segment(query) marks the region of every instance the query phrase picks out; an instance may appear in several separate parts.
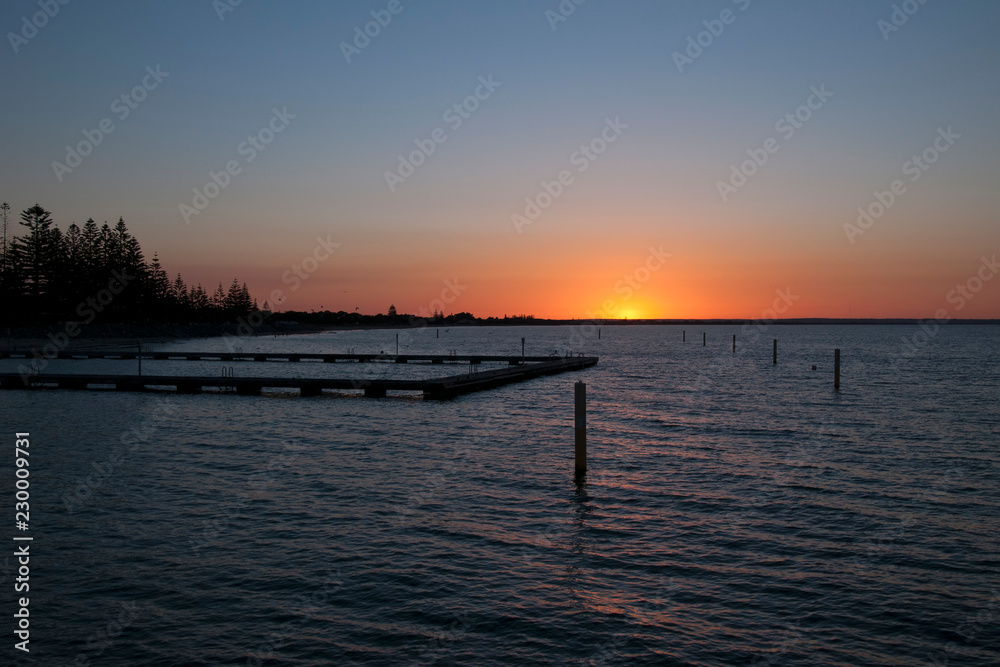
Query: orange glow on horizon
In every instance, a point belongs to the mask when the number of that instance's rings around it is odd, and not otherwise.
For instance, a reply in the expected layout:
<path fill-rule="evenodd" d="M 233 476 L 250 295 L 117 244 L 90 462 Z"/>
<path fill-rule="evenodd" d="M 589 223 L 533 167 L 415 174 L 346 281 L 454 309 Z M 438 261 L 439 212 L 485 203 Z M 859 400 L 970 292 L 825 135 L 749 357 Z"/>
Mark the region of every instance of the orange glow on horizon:
<path fill-rule="evenodd" d="M 778 236 L 762 236 L 751 221 L 724 234 L 713 233 L 718 224 L 708 218 L 684 226 L 671 220 L 656 230 L 649 220 L 618 219 L 594 232 L 592 218 L 574 218 L 574 224 L 591 230 L 570 233 L 554 215 L 523 235 L 505 231 L 487 235 L 462 232 L 397 232 L 390 246 L 366 230 L 348 228 L 330 237 L 342 246 L 300 284 L 287 273 L 312 252 L 317 234 L 293 239 L 272 239 L 266 246 L 251 237 L 230 240 L 235 257 L 267 257 L 267 263 L 219 265 L 206 242 L 203 251 L 180 248 L 160 255 L 171 274 L 180 270 L 191 285 L 200 281 L 207 290 L 236 276 L 246 281 L 253 295 L 280 311 L 310 309 L 378 314 L 395 305 L 397 312 L 420 315 L 441 308 L 447 315 L 466 311 L 481 318 L 528 314 L 540 319 L 756 319 L 766 317 L 780 291 L 791 290 L 797 299 L 778 318 L 928 318 L 941 308 L 960 318 L 996 318 L 996 281 L 989 284 L 959 312 L 946 300 L 950 292 L 980 269 L 982 251 L 949 238 L 931 235 L 905 247 L 895 247 L 892 235 L 871 235 L 854 247 L 838 236 L 843 231 L 834 224 Z M 671 255 L 657 269 L 649 270 L 652 247 Z M 270 296 L 275 289 L 283 292 L 288 299 L 279 305 Z M 640 227 L 641 233 L 616 234 L 618 227 Z M 457 295 L 449 291 L 448 284 L 461 285 Z M 985 231 L 979 247 L 990 246 Z"/>

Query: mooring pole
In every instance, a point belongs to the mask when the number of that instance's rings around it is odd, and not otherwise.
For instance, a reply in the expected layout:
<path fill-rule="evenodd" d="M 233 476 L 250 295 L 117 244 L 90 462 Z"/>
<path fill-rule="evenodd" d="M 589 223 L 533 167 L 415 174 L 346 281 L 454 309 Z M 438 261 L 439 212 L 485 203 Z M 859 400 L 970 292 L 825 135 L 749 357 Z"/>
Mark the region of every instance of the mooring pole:
<path fill-rule="evenodd" d="M 524 359 L 525 355 L 525 339 L 526 338 L 522 337 L 522 360 Z"/>
<path fill-rule="evenodd" d="M 682 342 L 686 342 L 686 330 L 684 331 L 682 331 Z"/>
<path fill-rule="evenodd" d="M 705 332 L 703 332 L 703 346 L 706 346 L 707 344 L 707 333 Z"/>
<path fill-rule="evenodd" d="M 599 341 L 601 338 L 601 330 L 599 327 L 598 331 L 598 335 Z"/>
<path fill-rule="evenodd" d="M 734 333 L 733 338 L 733 352 L 735 355 L 736 351 L 736 336 Z"/>
<path fill-rule="evenodd" d="M 585 475 L 587 468 L 586 420 L 586 384 L 578 381 L 575 385 L 575 471 L 577 476 Z"/>
<path fill-rule="evenodd" d="M 773 343 L 773 364 L 777 365 L 778 345 L 778 340 L 774 338 Z"/>
<path fill-rule="evenodd" d="M 835 389 L 839 390 L 840 386 L 841 367 L 840 354 L 840 348 L 836 349 L 835 348 L 834 370 L 834 383 Z"/>

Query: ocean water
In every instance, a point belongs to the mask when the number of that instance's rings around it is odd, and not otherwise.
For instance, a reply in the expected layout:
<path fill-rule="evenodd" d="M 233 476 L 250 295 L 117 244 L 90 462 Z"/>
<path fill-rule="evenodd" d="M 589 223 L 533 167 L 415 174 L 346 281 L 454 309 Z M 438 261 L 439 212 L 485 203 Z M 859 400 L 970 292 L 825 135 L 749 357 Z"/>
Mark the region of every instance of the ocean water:
<path fill-rule="evenodd" d="M 599 366 L 436 403 L 411 397 L 187 395 L 58 390 L 0 392 L 0 415 L 10 445 L 15 431 L 31 432 L 31 656 L 3 648 L 13 664 L 58 665 L 998 665 L 1000 657 L 1000 327 L 947 325 L 929 334 L 908 326 L 778 326 L 748 333 L 735 326 L 610 326 L 574 339 L 571 328 L 457 328 L 404 332 L 400 352 L 519 354 L 522 335 L 529 355 L 571 351 L 600 355 Z M 238 375 L 355 373 L 367 377 L 421 377 L 429 366 L 143 362 L 143 373 L 219 374 L 226 365 Z M 243 351 L 394 352 L 394 330 L 242 340 Z M 589 473 L 579 484 L 573 476 L 573 383 L 588 383 Z M 131 372 L 135 361 L 65 361 L 48 371 Z M 13 631 L 15 563 L 10 555 L 1 561 L 6 621 Z M 13 462 L 0 475 L 13 537 Z M 174 350 L 221 350 L 223 340 L 199 340 L 158 346 Z M 843 350 L 842 388 L 833 389 L 833 348 Z M 771 339 L 780 338 L 779 364 L 771 361 Z M 433 374 L 466 370 L 438 365 Z"/>

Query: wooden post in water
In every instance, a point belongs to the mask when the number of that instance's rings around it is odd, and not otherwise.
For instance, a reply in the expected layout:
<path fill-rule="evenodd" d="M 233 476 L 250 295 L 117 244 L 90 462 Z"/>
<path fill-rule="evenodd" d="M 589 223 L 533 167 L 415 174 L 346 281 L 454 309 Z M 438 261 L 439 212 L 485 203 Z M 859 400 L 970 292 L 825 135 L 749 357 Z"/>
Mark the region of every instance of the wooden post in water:
<path fill-rule="evenodd" d="M 778 345 L 778 340 L 774 338 L 773 343 L 773 364 L 777 365 Z"/>
<path fill-rule="evenodd" d="M 736 336 L 734 333 L 733 338 L 733 352 L 735 355 L 736 351 Z"/>
<path fill-rule="evenodd" d="M 586 420 L 586 385 L 583 381 L 575 383 L 575 472 L 577 476 L 585 475 L 587 468 Z"/>
<path fill-rule="evenodd" d="M 522 337 L 522 360 L 524 359 L 525 353 L 525 339 L 526 338 Z"/>
<path fill-rule="evenodd" d="M 703 332 L 703 346 L 706 346 L 707 344 L 707 333 L 705 332 Z"/>
<path fill-rule="evenodd" d="M 396 356 L 400 355 L 399 354 L 399 335 L 397 332 L 396 337 Z"/>
<path fill-rule="evenodd" d="M 601 330 L 599 327 L 598 331 L 598 335 L 599 341 L 601 338 Z"/>
<path fill-rule="evenodd" d="M 682 331 L 682 342 L 686 342 L 686 330 L 684 331 Z"/>
<path fill-rule="evenodd" d="M 839 390 L 840 386 L 841 367 L 840 354 L 840 348 L 836 349 L 835 348 L 834 370 L 834 383 L 835 389 Z"/>
<path fill-rule="evenodd" d="M 438 328 L 436 331 L 436 338 L 440 338 L 440 331 Z"/>

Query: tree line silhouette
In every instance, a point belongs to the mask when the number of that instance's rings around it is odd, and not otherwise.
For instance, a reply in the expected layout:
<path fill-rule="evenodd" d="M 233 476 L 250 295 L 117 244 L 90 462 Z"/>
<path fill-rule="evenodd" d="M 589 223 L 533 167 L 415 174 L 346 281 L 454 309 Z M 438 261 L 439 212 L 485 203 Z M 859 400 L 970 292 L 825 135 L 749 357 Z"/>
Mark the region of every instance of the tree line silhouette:
<path fill-rule="evenodd" d="M 13 325 L 75 320 L 88 323 L 98 317 L 105 322 L 223 322 L 257 310 L 257 304 L 244 283 L 234 278 L 227 291 L 220 282 L 214 292 L 209 293 L 199 284 L 190 288 L 179 273 L 171 280 L 156 254 L 147 262 L 139 242 L 128 230 L 122 217 L 113 227 L 106 222 L 100 226 L 91 218 L 81 227 L 74 222 L 64 232 L 55 225 L 50 212 L 36 204 L 20 214 L 21 235 L 13 235 L 9 229 L 10 207 L 5 201 L 0 207 L 0 220 L 3 226 L 2 253 L 0 257 L 0 296 L 4 321 Z"/>

